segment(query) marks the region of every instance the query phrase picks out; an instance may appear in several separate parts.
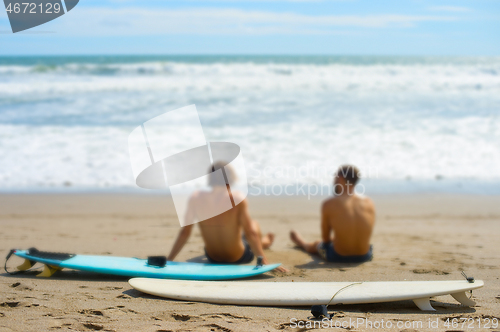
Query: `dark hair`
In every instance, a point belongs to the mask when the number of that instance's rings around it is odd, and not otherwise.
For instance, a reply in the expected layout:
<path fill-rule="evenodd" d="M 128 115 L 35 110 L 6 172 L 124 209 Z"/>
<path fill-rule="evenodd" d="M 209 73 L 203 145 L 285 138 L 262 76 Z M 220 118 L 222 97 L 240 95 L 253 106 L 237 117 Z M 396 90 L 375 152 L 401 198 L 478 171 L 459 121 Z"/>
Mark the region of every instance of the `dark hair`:
<path fill-rule="evenodd" d="M 359 169 L 355 166 L 351 165 L 343 165 L 341 166 L 340 166 L 337 172 L 336 176 L 340 177 L 346 180 L 347 184 L 355 186 L 360 178 L 360 173 Z"/>
<path fill-rule="evenodd" d="M 221 169 L 225 177 L 224 181 L 227 185 L 231 185 L 237 180 L 237 176 L 235 171 L 234 170 L 230 165 L 226 163 L 221 161 L 218 161 L 213 164 L 209 170 L 209 174 L 219 169 Z M 217 180 L 218 178 L 214 176 L 209 176 L 208 183 L 208 185 L 212 187 L 216 186 L 220 186 L 222 184 L 218 181 Z"/>

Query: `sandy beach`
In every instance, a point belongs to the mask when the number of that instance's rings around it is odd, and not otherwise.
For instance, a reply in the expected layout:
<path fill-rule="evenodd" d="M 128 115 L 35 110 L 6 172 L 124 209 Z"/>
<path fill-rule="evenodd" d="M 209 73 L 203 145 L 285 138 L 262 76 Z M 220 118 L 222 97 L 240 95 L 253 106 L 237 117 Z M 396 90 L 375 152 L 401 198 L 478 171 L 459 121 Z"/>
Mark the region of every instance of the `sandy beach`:
<path fill-rule="evenodd" d="M 346 321 L 362 318 L 368 321 L 410 322 L 413 326 L 393 330 L 467 330 L 467 326 L 448 327 L 444 325 L 448 318 L 473 318 L 476 330 L 488 318 L 500 318 L 500 292 L 498 242 L 500 231 L 500 212 L 499 197 L 443 194 L 373 196 L 377 209 L 377 223 L 372 240 L 375 260 L 358 266 L 327 264 L 296 249 L 288 238 L 290 229 L 297 229 L 311 240 L 319 238 L 319 199 L 311 200 L 299 197 L 249 197 L 251 216 L 259 221 L 264 232 L 276 232 L 276 241 L 267 254 L 271 262 L 280 262 L 291 271 L 285 274 L 275 272 L 251 279 L 256 282 L 442 280 L 462 279 L 461 271 L 485 281 L 485 287 L 472 293 L 478 306 L 471 308 L 461 306 L 450 296 L 433 298 L 432 304 L 438 311 L 430 313 L 421 311 L 410 301 L 376 304 L 331 306 L 330 311 L 335 313 L 334 321 Z M 35 272 L 12 276 L 2 272 L 0 279 L 0 331 L 93 331 L 295 331 L 290 319 L 307 320 L 311 316 L 309 307 L 291 308 L 234 306 L 175 301 L 146 295 L 132 289 L 125 278 L 65 270 L 48 279 L 37 278 Z M 1 194 L 0 199 L 0 256 L 5 257 L 10 249 L 36 247 L 41 250 L 86 254 L 144 257 L 151 255 L 167 255 L 180 226 L 170 199 L 157 195 L 89 194 Z M 178 261 L 204 261 L 202 240 L 197 229 L 179 256 Z M 20 259 L 14 257 L 8 262 L 11 269 L 20 263 Z M 367 330 L 364 325 L 349 329 L 355 331 Z M 429 321 L 439 323 L 438 329 L 429 326 Z"/>

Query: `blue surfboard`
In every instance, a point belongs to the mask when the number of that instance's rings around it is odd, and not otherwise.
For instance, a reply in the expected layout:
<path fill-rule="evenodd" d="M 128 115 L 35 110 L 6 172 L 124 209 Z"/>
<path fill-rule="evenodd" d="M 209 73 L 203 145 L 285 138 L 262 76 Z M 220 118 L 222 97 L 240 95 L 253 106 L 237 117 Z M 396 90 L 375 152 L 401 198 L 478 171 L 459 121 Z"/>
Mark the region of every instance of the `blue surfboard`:
<path fill-rule="evenodd" d="M 230 265 L 181 262 L 167 261 L 165 266 L 160 266 L 150 265 L 146 259 L 122 257 L 81 255 L 73 254 L 45 252 L 32 248 L 28 250 L 13 250 L 12 254 L 25 259 L 25 263 L 18 267 L 19 270 L 25 270 L 30 268 L 36 263 L 41 263 L 45 265 L 45 270 L 38 276 L 48 277 L 58 270 L 65 268 L 84 271 L 121 276 L 172 279 L 195 280 L 224 280 L 237 279 L 254 276 L 270 271 L 282 264 L 260 265 Z"/>

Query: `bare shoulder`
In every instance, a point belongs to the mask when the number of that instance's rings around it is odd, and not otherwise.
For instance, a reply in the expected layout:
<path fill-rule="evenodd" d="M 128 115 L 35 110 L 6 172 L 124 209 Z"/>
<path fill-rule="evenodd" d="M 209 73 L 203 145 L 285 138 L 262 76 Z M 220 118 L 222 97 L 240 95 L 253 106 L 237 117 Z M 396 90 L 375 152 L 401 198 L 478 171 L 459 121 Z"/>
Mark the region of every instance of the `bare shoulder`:
<path fill-rule="evenodd" d="M 322 211 L 324 212 L 330 210 L 335 206 L 338 204 L 338 199 L 334 196 L 335 197 L 331 197 L 323 201 L 322 206 Z"/>
<path fill-rule="evenodd" d="M 231 195 L 233 196 L 233 200 L 239 202 L 247 201 L 246 200 L 246 195 L 239 191 L 231 191 Z"/>
<path fill-rule="evenodd" d="M 245 196 L 241 193 L 237 192 L 233 192 L 232 194 L 234 203 L 236 204 L 235 207 L 239 213 L 242 213 L 248 210 L 248 201 Z"/>
<path fill-rule="evenodd" d="M 361 195 L 357 195 L 357 197 L 359 201 L 365 209 L 374 212 L 375 210 L 375 206 L 371 198 L 367 196 Z"/>
<path fill-rule="evenodd" d="M 206 194 L 205 192 L 201 191 L 194 191 L 189 198 L 190 203 L 194 203 L 195 204 L 201 200 Z"/>
<path fill-rule="evenodd" d="M 204 192 L 197 190 L 198 191 L 194 191 L 191 195 L 191 198 L 196 199 L 200 197 L 204 194 Z"/>
<path fill-rule="evenodd" d="M 247 199 L 242 199 L 244 200 L 240 200 L 242 201 L 235 206 L 238 208 L 243 209 L 247 209 L 248 207 L 248 203 Z"/>

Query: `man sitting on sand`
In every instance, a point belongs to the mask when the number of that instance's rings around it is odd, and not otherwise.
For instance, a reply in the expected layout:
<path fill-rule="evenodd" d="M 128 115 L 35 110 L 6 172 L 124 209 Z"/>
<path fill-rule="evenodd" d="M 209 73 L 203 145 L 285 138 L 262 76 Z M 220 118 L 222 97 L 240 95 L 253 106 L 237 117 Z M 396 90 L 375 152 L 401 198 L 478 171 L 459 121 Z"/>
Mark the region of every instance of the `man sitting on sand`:
<path fill-rule="evenodd" d="M 242 202 L 223 213 L 202 221 L 198 223 L 205 246 L 205 255 L 210 263 L 233 264 L 241 264 L 250 263 L 254 258 L 254 254 L 263 257 L 262 264 L 270 264 L 262 251 L 272 245 L 275 235 L 271 233 L 262 236 L 259 224 L 250 218 L 247 200 L 237 199 Z M 222 186 L 215 183 L 209 183 L 211 190 L 206 192 L 200 191 L 194 193 L 190 198 L 186 215 L 186 223 L 191 225 L 186 226 L 181 229 L 167 260 L 174 260 L 185 244 L 190 236 L 193 226 L 192 222 L 201 219 L 197 215 L 203 215 L 209 208 L 217 211 L 217 207 L 223 206 L 226 201 L 229 193 L 232 201 L 241 194 L 230 190 L 230 185 L 236 181 L 236 176 L 233 170 L 223 163 L 218 162 L 214 164 L 213 170 L 223 169 L 228 184 Z M 284 267 L 279 267 L 278 270 L 285 272 Z"/>
<path fill-rule="evenodd" d="M 375 210 L 373 202 L 367 197 L 363 197 L 356 194 L 354 188 L 359 179 L 359 170 L 353 165 L 344 165 L 339 168 L 336 174 L 334 182 L 334 197 L 328 199 L 322 204 L 321 219 L 321 227 L 322 241 L 306 242 L 296 231 L 292 230 L 290 236 L 292 241 L 310 254 L 317 254 L 327 261 L 343 263 L 359 263 L 372 260 L 372 247 L 369 242 L 375 222 Z"/>

